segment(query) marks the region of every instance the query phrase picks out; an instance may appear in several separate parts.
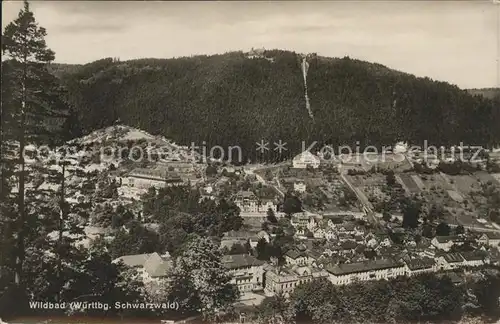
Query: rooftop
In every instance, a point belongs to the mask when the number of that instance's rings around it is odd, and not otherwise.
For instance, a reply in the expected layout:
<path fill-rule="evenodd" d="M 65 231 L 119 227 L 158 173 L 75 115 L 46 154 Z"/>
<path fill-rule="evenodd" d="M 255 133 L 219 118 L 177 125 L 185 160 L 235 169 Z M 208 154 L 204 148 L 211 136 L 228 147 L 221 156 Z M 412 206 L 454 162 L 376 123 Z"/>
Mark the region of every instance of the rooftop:
<path fill-rule="evenodd" d="M 230 269 L 235 269 L 244 267 L 259 266 L 264 264 L 264 262 L 260 260 L 259 260 L 252 256 L 247 254 L 241 254 L 237 255 L 227 255 L 223 256 L 222 261 L 223 265 L 227 268 Z"/>
<path fill-rule="evenodd" d="M 144 254 L 130 255 L 122 256 L 114 260 L 114 262 L 123 262 L 126 266 L 133 267 L 140 267 L 144 266 L 145 263 L 152 254 L 151 253 L 149 254 Z"/>
<path fill-rule="evenodd" d="M 488 233 L 483 234 L 487 236 L 489 240 L 500 240 L 500 233 L 494 232 L 488 232 Z"/>
<path fill-rule="evenodd" d="M 447 243 L 451 241 L 456 241 L 462 238 L 459 236 L 435 236 L 436 240 L 440 243 Z"/>
<path fill-rule="evenodd" d="M 147 260 L 144 265 L 144 268 L 149 275 L 154 278 L 157 277 L 165 277 L 168 273 L 168 272 L 172 267 L 172 261 L 170 260 L 166 260 L 164 259 L 156 253 L 153 253 Z"/>
<path fill-rule="evenodd" d="M 460 253 L 448 253 L 443 256 L 445 260 L 449 263 L 452 263 L 461 262 L 464 260 Z"/>
<path fill-rule="evenodd" d="M 319 162 L 320 160 L 320 158 L 309 151 L 306 150 L 293 158 L 293 161 L 302 162 L 310 162 L 314 161 Z"/>
<path fill-rule="evenodd" d="M 347 264 L 343 264 L 327 268 L 328 272 L 335 275 L 344 275 L 354 273 L 364 272 L 371 271 L 387 269 L 391 268 L 395 268 L 403 266 L 403 264 L 399 262 L 395 262 L 391 260 L 385 259 L 376 260 L 356 263 Z"/>
<path fill-rule="evenodd" d="M 251 191 L 239 191 L 234 197 L 237 199 L 252 199 L 256 198 L 256 195 Z"/>
<path fill-rule="evenodd" d="M 427 269 L 433 267 L 436 263 L 434 259 L 428 257 L 425 257 L 421 258 L 415 258 L 407 260 L 406 263 L 409 269 L 414 271 L 415 270 Z"/>
<path fill-rule="evenodd" d="M 473 251 L 475 252 L 465 252 L 461 253 L 461 256 L 467 261 L 480 261 L 484 259 L 485 255 L 482 253 L 478 251 Z"/>
<path fill-rule="evenodd" d="M 289 257 L 294 260 L 300 257 L 304 257 L 305 255 L 305 254 L 301 252 L 294 249 L 290 249 L 292 250 L 287 251 L 285 255 Z"/>
<path fill-rule="evenodd" d="M 175 181 L 181 180 L 180 176 L 176 173 L 172 172 L 169 172 L 166 170 L 159 168 L 152 169 L 148 168 L 136 168 L 131 171 L 128 175 L 128 176 L 137 178 L 154 179 L 159 179 L 169 181 L 177 180 Z"/>
<path fill-rule="evenodd" d="M 159 254 L 155 252 L 155 253 L 146 254 L 130 255 L 123 256 L 118 258 L 113 261 L 116 262 L 122 262 L 126 265 L 130 267 L 143 267 L 146 272 L 153 278 L 158 277 L 163 277 L 167 275 L 168 271 L 172 266 L 172 262 L 170 259 L 166 259 L 162 258 Z"/>

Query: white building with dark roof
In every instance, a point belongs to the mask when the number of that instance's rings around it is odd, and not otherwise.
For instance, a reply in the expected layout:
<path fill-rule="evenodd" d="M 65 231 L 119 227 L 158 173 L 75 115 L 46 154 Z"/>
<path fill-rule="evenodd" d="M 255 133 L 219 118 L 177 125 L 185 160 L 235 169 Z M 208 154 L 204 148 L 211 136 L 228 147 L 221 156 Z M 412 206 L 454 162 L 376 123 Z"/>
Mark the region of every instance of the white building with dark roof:
<path fill-rule="evenodd" d="M 297 168 L 304 169 L 308 167 L 315 168 L 313 169 L 319 168 L 321 161 L 320 163 L 320 158 L 309 151 L 305 151 L 300 154 L 294 157 L 292 161 L 293 168 Z"/>
<path fill-rule="evenodd" d="M 238 290 L 241 292 L 245 292 L 258 291 L 263 289 L 264 273 L 264 262 L 248 254 L 241 254 L 239 255 L 227 255 L 223 256 L 222 261 L 223 266 L 227 269 L 232 277 L 231 283 L 237 286 Z"/>
<path fill-rule="evenodd" d="M 500 245 L 500 233 L 492 233 L 488 232 L 483 234 L 479 237 L 478 242 L 487 245 L 494 247 L 498 249 Z"/>
<path fill-rule="evenodd" d="M 328 277 L 328 273 L 324 270 L 309 266 L 299 266 L 296 265 L 292 266 L 273 268 L 268 269 L 265 274 L 265 291 L 267 295 L 284 294 L 286 298 L 293 292 L 295 288 L 301 284 L 306 283 L 318 278 Z"/>
<path fill-rule="evenodd" d="M 293 187 L 294 191 L 301 193 L 307 192 L 306 191 L 307 187 L 304 181 L 296 181 L 298 182 L 294 182 Z"/>
<path fill-rule="evenodd" d="M 421 257 L 419 258 L 410 258 L 406 260 L 405 261 L 406 264 L 408 269 L 408 274 L 411 275 L 417 275 L 423 273 L 436 271 L 437 267 L 437 263 L 433 258 L 427 257 Z"/>
<path fill-rule="evenodd" d="M 158 188 L 162 188 L 170 186 L 178 186 L 184 184 L 184 182 L 180 176 L 175 173 L 170 172 L 160 169 L 136 168 L 129 173 L 126 178 L 122 179 L 122 183 L 131 187 L 142 189 L 147 189 L 151 187 Z"/>
<path fill-rule="evenodd" d="M 326 269 L 329 274 L 330 281 L 335 285 L 342 285 L 349 284 L 356 281 L 366 281 L 392 278 L 407 274 L 406 265 L 403 263 L 385 259 L 355 263 L 347 263 L 329 267 Z"/>
<path fill-rule="evenodd" d="M 446 270 L 455 269 L 464 265 L 463 264 L 464 259 L 460 253 L 447 253 L 438 257 L 437 260 L 438 266 L 440 270 Z"/>
<path fill-rule="evenodd" d="M 437 236 L 432 239 L 431 244 L 438 249 L 445 251 L 449 251 L 455 244 L 459 245 L 463 243 L 463 238 L 460 236 Z"/>
<path fill-rule="evenodd" d="M 296 249 L 291 249 L 285 253 L 285 260 L 286 264 L 291 265 L 305 266 L 309 263 L 308 260 L 308 256 L 305 251 L 300 251 Z"/>
<path fill-rule="evenodd" d="M 484 265 L 487 261 L 486 257 L 487 255 L 482 251 L 473 251 L 471 252 L 462 252 L 461 255 L 464 259 L 463 264 L 465 266 L 472 266 L 472 267 Z"/>
<path fill-rule="evenodd" d="M 148 254 L 126 255 L 113 260 L 113 263 L 117 263 L 121 262 L 127 266 L 132 268 L 136 268 L 139 272 L 145 282 L 150 281 L 156 281 L 160 279 L 166 279 L 169 271 L 172 267 L 173 263 L 169 256 L 161 256 L 155 252 Z"/>
<path fill-rule="evenodd" d="M 256 213 L 266 215 L 269 209 L 273 210 L 273 212 L 277 212 L 277 205 L 273 199 L 259 199 L 253 192 L 249 191 L 241 191 L 233 196 L 234 203 L 240 208 L 241 213 Z"/>

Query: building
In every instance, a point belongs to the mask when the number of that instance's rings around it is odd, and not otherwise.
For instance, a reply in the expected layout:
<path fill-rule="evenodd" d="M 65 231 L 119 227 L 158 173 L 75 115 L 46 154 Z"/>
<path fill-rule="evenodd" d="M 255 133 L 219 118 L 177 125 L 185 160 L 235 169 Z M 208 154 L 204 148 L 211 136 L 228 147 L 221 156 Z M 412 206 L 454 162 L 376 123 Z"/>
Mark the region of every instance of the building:
<path fill-rule="evenodd" d="M 272 211 L 277 212 L 277 205 L 273 199 L 259 199 L 253 192 L 249 191 L 241 191 L 233 197 L 234 202 L 240 209 L 241 213 L 255 213 L 266 214 L 269 209 L 274 210 Z"/>
<path fill-rule="evenodd" d="M 420 258 L 410 258 L 406 260 L 405 261 L 406 264 L 408 269 L 408 274 L 411 275 L 417 275 L 423 273 L 436 271 L 437 265 L 436 261 L 432 258 L 428 257 L 422 257 Z"/>
<path fill-rule="evenodd" d="M 441 255 L 437 258 L 438 268 L 441 270 L 446 270 L 455 269 L 459 267 L 463 266 L 464 259 L 460 253 L 449 253 Z"/>
<path fill-rule="evenodd" d="M 295 250 L 297 249 L 291 249 L 285 253 L 285 260 L 288 265 L 295 265 L 304 266 L 308 264 L 309 263 L 308 256 L 305 251 Z"/>
<path fill-rule="evenodd" d="M 176 186 L 184 184 L 184 183 L 181 177 L 174 173 L 173 173 L 159 169 L 135 168 L 137 169 L 132 170 L 123 181 L 123 184 L 133 187 L 141 189 L 147 189 L 151 187 L 158 188 L 162 188 L 170 186 Z"/>
<path fill-rule="evenodd" d="M 312 281 L 317 278 L 328 277 L 328 274 L 323 270 L 308 266 L 299 266 L 296 265 L 292 266 L 277 268 L 269 268 L 265 275 L 265 291 L 267 295 L 284 294 L 287 298 L 292 293 L 295 288 L 301 284 Z"/>
<path fill-rule="evenodd" d="M 221 240 L 221 248 L 231 249 L 232 245 L 239 244 L 244 246 L 248 241 L 253 249 L 257 246 L 259 240 L 262 239 L 266 240 L 266 242 L 270 242 L 270 237 L 268 233 L 263 230 L 258 231 L 231 231 L 224 233 L 224 234 Z"/>
<path fill-rule="evenodd" d="M 459 236 L 436 236 L 436 237 L 432 239 L 431 244 L 438 249 L 445 251 L 449 251 L 453 245 L 463 242 L 463 239 Z"/>
<path fill-rule="evenodd" d="M 231 283 L 237 286 L 238 290 L 243 293 L 244 292 L 258 291 L 263 289 L 264 271 L 264 262 L 257 259 L 247 254 L 242 254 L 238 255 L 227 255 L 223 256 L 222 261 L 223 266 L 228 270 L 232 278 Z"/>
<path fill-rule="evenodd" d="M 309 213 L 303 212 L 301 213 L 297 213 L 293 214 L 290 221 L 292 226 L 296 228 L 306 228 L 311 231 L 315 231 L 314 230 L 318 225 L 319 224 L 317 218 L 319 216 Z"/>
<path fill-rule="evenodd" d="M 301 181 L 300 181 L 293 183 L 293 190 L 297 192 L 302 193 L 306 192 L 307 187 L 306 186 L 305 182 Z"/>
<path fill-rule="evenodd" d="M 319 168 L 320 164 L 320 158 L 309 151 L 305 151 L 300 154 L 294 157 L 292 161 L 293 168 L 297 168 L 304 169 L 308 167 L 315 168 L 313 169 Z"/>
<path fill-rule="evenodd" d="M 480 251 L 475 251 L 473 252 L 466 252 L 460 253 L 464 260 L 463 263 L 464 266 L 470 266 L 472 267 L 484 265 L 486 262 L 486 255 Z"/>
<path fill-rule="evenodd" d="M 335 265 L 337 266 L 331 266 L 326 269 L 329 274 L 329 280 L 335 285 L 342 285 L 349 284 L 356 281 L 363 281 L 385 279 L 393 278 L 397 276 L 405 275 L 407 272 L 405 264 L 400 262 L 396 262 L 386 259 L 354 263 Z"/>
<path fill-rule="evenodd" d="M 129 255 L 123 256 L 113 260 L 113 263 L 117 263 L 121 262 L 127 266 L 133 268 L 137 269 L 142 278 L 145 282 L 156 281 L 166 278 L 170 269 L 172 268 L 173 263 L 169 256 L 161 256 L 157 252 L 148 254 Z"/>
<path fill-rule="evenodd" d="M 216 199 L 215 195 L 215 191 L 214 191 L 212 186 L 208 185 L 199 189 L 200 195 L 200 201 L 203 200 L 207 199 L 208 200 L 214 200 Z"/>
<path fill-rule="evenodd" d="M 500 233 L 483 233 L 478 240 L 479 243 L 483 243 L 483 244 L 498 248 L 500 244 Z"/>
<path fill-rule="evenodd" d="M 193 162 L 191 161 L 160 161 L 159 164 L 165 167 L 170 171 L 182 173 L 191 173 L 195 171 L 195 166 Z"/>

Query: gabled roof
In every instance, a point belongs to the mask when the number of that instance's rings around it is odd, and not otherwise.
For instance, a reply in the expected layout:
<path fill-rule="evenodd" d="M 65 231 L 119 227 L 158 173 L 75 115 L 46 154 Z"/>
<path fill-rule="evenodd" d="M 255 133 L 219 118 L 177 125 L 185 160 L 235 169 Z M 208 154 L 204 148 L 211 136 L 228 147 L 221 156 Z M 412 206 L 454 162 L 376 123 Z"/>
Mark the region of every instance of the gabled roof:
<path fill-rule="evenodd" d="M 500 233 L 494 232 L 488 232 L 488 233 L 483 234 L 487 236 L 489 240 L 500 240 Z"/>
<path fill-rule="evenodd" d="M 462 252 L 461 255 L 466 261 L 478 261 L 483 260 L 485 256 L 484 254 L 479 252 L 480 251 L 475 251 L 471 252 Z"/>
<path fill-rule="evenodd" d="M 351 231 L 355 230 L 355 225 L 352 223 L 345 223 L 341 225 L 341 228 L 343 228 L 347 231 Z"/>
<path fill-rule="evenodd" d="M 306 150 L 293 158 L 293 161 L 300 162 L 310 162 L 314 161 L 316 162 L 320 162 L 320 158 L 312 153 L 310 151 Z"/>
<path fill-rule="evenodd" d="M 448 263 L 454 263 L 461 262 L 464 260 L 460 253 L 447 253 L 449 254 L 444 254 L 443 257 Z"/>
<path fill-rule="evenodd" d="M 342 249 L 347 250 L 351 250 L 355 249 L 358 245 L 355 241 L 349 240 L 341 243 L 341 245 Z"/>
<path fill-rule="evenodd" d="M 460 236 L 435 236 L 436 240 L 440 243 L 447 243 L 451 241 L 453 242 L 462 239 Z"/>
<path fill-rule="evenodd" d="M 237 198 L 256 198 L 256 195 L 251 191 L 240 191 L 234 196 Z"/>
<path fill-rule="evenodd" d="M 416 270 L 427 269 L 433 267 L 436 263 L 434 259 L 428 257 L 424 257 L 422 258 L 416 258 L 410 259 L 405 262 L 410 270 Z"/>
<path fill-rule="evenodd" d="M 126 265 L 130 267 L 143 267 L 146 272 L 153 278 L 158 277 L 163 277 L 167 275 L 168 271 L 172 266 L 172 260 L 162 258 L 158 253 L 154 252 L 155 253 L 146 254 L 130 255 L 119 257 L 112 262 L 117 262 L 121 261 Z"/>
<path fill-rule="evenodd" d="M 292 250 L 288 250 L 285 255 L 289 257 L 294 260 L 300 257 L 305 257 L 305 254 L 302 252 L 298 251 L 294 249 L 290 249 Z"/>
<path fill-rule="evenodd" d="M 309 257 L 316 260 L 320 258 L 322 255 L 322 253 L 316 250 L 308 250 L 306 253 L 308 257 Z"/>
<path fill-rule="evenodd" d="M 223 256 L 222 261 L 223 265 L 228 269 L 235 269 L 243 267 L 259 266 L 264 264 L 264 262 L 260 260 L 259 260 L 252 256 L 247 254 L 240 254 L 238 255 L 227 255 Z"/>
<path fill-rule="evenodd" d="M 114 262 L 118 262 L 120 261 L 124 263 L 126 265 L 130 267 L 140 267 L 144 266 L 144 265 L 148 259 L 152 254 L 138 254 L 136 255 L 130 255 L 122 256 L 114 260 Z"/>
<path fill-rule="evenodd" d="M 172 261 L 170 260 L 166 260 L 164 259 L 156 253 L 153 253 L 147 260 L 144 265 L 144 268 L 149 275 L 154 278 L 157 277 L 163 277 L 167 275 L 172 266 Z"/>

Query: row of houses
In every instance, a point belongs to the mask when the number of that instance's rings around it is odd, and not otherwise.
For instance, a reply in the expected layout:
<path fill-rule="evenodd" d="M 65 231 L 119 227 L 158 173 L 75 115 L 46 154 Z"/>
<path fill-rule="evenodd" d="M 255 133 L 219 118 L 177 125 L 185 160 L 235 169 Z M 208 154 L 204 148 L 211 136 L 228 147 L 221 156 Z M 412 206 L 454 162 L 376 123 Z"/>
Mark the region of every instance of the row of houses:
<path fill-rule="evenodd" d="M 306 262 L 298 264 L 293 262 L 282 268 L 270 268 L 265 272 L 266 280 L 265 290 L 267 294 L 283 293 L 290 293 L 294 288 L 302 283 L 321 277 L 326 278 L 335 285 L 343 285 L 350 284 L 355 282 L 395 278 L 399 276 L 412 276 L 427 272 L 434 272 L 442 270 L 451 270 L 463 267 L 475 267 L 499 261 L 489 259 L 488 255 L 480 252 L 461 253 L 445 254 L 437 258 L 423 257 L 408 257 L 399 261 L 388 259 L 369 260 L 361 262 L 347 263 L 328 266 L 324 267 L 315 262 L 315 258 L 311 255 L 306 256 Z"/>
<path fill-rule="evenodd" d="M 448 251 L 454 246 L 458 246 L 462 245 L 467 241 L 467 237 L 464 235 L 454 235 L 452 236 L 437 236 L 433 238 L 431 242 L 434 247 L 441 250 Z M 500 244 L 500 233 L 493 232 L 484 233 L 480 234 L 476 241 L 481 244 L 490 246 L 495 248 L 499 248 Z"/>
<path fill-rule="evenodd" d="M 367 260 L 362 262 L 345 263 L 325 266 L 317 262 L 319 255 L 311 252 L 300 255 L 295 256 L 287 253 L 285 266 L 278 266 L 275 262 L 267 263 L 247 254 L 227 255 L 222 258 L 222 263 L 232 277 L 231 283 L 235 285 L 241 293 L 257 291 L 264 291 L 267 295 L 280 294 L 289 295 L 298 285 L 320 278 L 325 278 L 335 285 L 344 285 L 356 282 L 394 278 L 400 276 L 412 276 L 427 272 L 435 272 L 441 270 L 452 270 L 463 267 L 474 267 L 499 261 L 489 259 L 488 254 L 479 252 L 445 253 L 434 258 L 428 257 L 407 257 L 400 260 L 388 259 Z M 159 282 L 159 280 L 168 278 L 168 272 L 173 263 L 169 256 L 161 256 L 157 253 L 124 256 L 113 261 L 122 262 L 130 267 L 137 268 L 145 282 Z"/>

